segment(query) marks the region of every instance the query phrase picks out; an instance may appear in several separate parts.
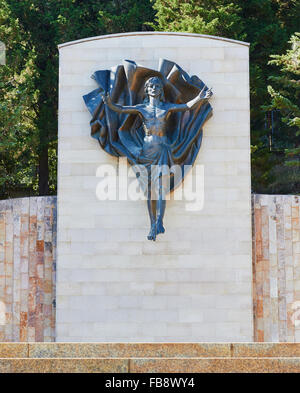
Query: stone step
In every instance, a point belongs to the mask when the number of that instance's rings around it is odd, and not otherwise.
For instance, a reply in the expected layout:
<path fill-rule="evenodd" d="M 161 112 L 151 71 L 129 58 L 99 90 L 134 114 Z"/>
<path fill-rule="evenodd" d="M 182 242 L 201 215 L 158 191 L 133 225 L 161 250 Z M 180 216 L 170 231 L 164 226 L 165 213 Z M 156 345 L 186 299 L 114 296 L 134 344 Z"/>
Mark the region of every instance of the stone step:
<path fill-rule="evenodd" d="M 261 358 L 276 357 L 300 357 L 300 343 L 0 343 L 0 358 L 203 358 L 234 357 Z"/>
<path fill-rule="evenodd" d="M 103 373 L 259 373 L 300 373 L 300 357 L 286 358 L 224 358 L 220 357 L 218 358 L 51 358 L 0 358 L 0 373 Z"/>
<path fill-rule="evenodd" d="M 85 372 L 138 373 L 159 372 L 184 373 L 219 372 L 223 373 L 234 372 L 300 372 L 300 343 L 0 343 L 0 373 L 53 372 Z"/>

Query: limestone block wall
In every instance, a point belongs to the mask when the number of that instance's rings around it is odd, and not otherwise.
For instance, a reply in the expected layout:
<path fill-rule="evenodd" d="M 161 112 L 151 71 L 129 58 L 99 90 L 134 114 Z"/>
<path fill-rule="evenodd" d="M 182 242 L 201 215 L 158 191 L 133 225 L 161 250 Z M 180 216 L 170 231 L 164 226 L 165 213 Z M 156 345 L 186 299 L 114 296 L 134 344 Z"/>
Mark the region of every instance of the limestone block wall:
<path fill-rule="evenodd" d="M 55 340 L 55 294 L 56 244 L 56 197 L 32 197 L 0 201 L 0 342 L 18 342 L 37 341 L 46 342 Z"/>
<path fill-rule="evenodd" d="M 276 342 L 300 342 L 300 218 L 300 197 L 289 195 L 253 195 L 253 297 L 254 305 L 254 335 L 255 341 Z"/>
<path fill-rule="evenodd" d="M 98 37 L 60 45 L 58 200 L 57 341 L 186 341 L 253 341 L 251 237 L 250 164 L 249 115 L 249 69 L 248 44 L 216 37 L 179 33 L 156 33 L 135 33 Z M 204 208 L 194 212 L 187 209 L 187 201 L 168 201 L 165 221 L 166 233 L 155 242 L 149 242 L 146 238 L 149 228 L 148 215 L 145 201 L 99 201 L 96 196 L 96 187 L 100 180 L 95 174 L 100 164 L 110 164 L 116 169 L 119 161 L 101 150 L 97 141 L 90 137 L 90 116 L 81 97 L 97 86 L 90 77 L 96 70 L 107 69 L 122 62 L 123 59 L 131 59 L 144 66 L 157 69 L 159 58 L 165 58 L 175 62 L 191 75 L 195 74 L 204 80 L 207 85 L 213 87 L 214 95 L 211 101 L 214 111 L 213 116 L 205 126 L 202 146 L 196 162 L 204 167 Z M 189 176 L 190 181 L 197 179 L 197 172 Z"/>

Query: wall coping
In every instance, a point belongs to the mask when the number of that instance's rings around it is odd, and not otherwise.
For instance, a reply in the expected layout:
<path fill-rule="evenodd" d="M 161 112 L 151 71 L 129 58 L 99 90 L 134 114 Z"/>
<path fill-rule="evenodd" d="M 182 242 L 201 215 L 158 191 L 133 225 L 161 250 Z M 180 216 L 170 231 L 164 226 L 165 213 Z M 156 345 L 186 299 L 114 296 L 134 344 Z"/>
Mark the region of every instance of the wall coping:
<path fill-rule="evenodd" d="M 57 45 L 59 50 L 65 47 L 79 44 L 87 42 L 106 39 L 115 38 L 134 36 L 147 36 L 151 35 L 180 36 L 190 37 L 203 38 L 215 40 L 224 41 L 241 45 L 250 47 L 250 43 L 231 39 L 227 38 L 209 35 L 191 33 L 175 32 L 132 32 L 128 33 L 121 33 L 91 37 L 86 38 L 68 42 Z"/>

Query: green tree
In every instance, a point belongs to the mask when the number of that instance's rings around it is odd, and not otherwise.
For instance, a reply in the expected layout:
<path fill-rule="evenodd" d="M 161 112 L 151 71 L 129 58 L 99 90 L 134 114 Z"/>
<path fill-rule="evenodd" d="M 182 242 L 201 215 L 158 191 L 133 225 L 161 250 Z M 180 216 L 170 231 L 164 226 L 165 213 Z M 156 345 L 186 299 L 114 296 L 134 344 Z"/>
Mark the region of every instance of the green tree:
<path fill-rule="evenodd" d="M 151 25 L 157 30 L 162 31 L 177 31 L 193 33 L 199 33 L 211 35 L 216 35 L 238 39 L 245 36 L 243 32 L 243 21 L 240 16 L 241 10 L 239 4 L 235 4 L 231 1 L 221 0 L 156 0 L 153 5 L 156 13 L 155 23 Z"/>
<path fill-rule="evenodd" d="M 0 40 L 7 45 L 7 65 L 0 67 L 0 125 L 1 129 L 0 144 L 0 191 L 3 197 L 30 194 L 46 195 L 56 193 L 56 165 L 58 74 L 58 57 L 57 44 L 91 36 L 130 31 L 142 30 L 144 21 L 151 21 L 154 13 L 149 0 L 47 0 L 0 0 Z"/>
<path fill-rule="evenodd" d="M 292 33 L 296 31 L 299 25 L 300 15 L 300 2 L 296 0 L 205 0 L 154 0 L 154 7 L 156 14 L 154 28 L 158 30 L 190 32 L 215 35 L 250 42 L 250 70 L 251 124 L 252 164 L 252 187 L 254 192 L 278 192 L 274 186 L 274 180 L 271 169 L 281 162 L 282 154 L 269 148 L 269 131 L 265 126 L 265 113 L 261 107 L 269 102 L 267 87 L 269 77 L 281 73 L 273 65 L 268 65 L 269 56 L 273 53 L 283 53 L 287 48 L 287 42 Z M 282 138 L 283 145 L 289 143 L 288 138 Z M 280 192 L 288 191 L 281 188 Z M 288 132 L 282 134 L 287 136 Z"/>
<path fill-rule="evenodd" d="M 251 157 L 252 169 L 252 188 L 254 192 L 263 193 L 285 193 L 289 192 L 289 188 L 279 188 L 274 185 L 275 175 L 273 169 L 281 163 L 284 149 L 290 142 L 288 137 L 289 131 L 285 130 L 276 149 L 271 146 L 270 141 L 270 135 L 272 126 L 268 127 L 268 119 L 262 107 L 269 102 L 269 95 L 267 89 L 270 75 L 279 75 L 280 71 L 273 65 L 268 65 L 270 55 L 274 53 L 283 53 L 288 47 L 287 43 L 290 36 L 295 30 L 295 26 L 299 23 L 300 13 L 299 1 L 295 0 L 249 0 L 245 1 L 239 1 L 242 11 L 241 15 L 244 21 L 246 36 L 246 41 L 250 42 L 250 87 L 251 109 L 251 137 L 252 153 Z M 277 128 L 277 123 L 272 125 Z"/>
<path fill-rule="evenodd" d="M 292 193 L 300 193 L 300 96 L 300 33 L 295 33 L 290 40 L 291 48 L 287 50 L 285 54 L 281 55 L 271 55 L 272 60 L 268 64 L 280 67 L 280 74 L 272 76 L 269 79 L 275 88 L 269 85 L 268 90 L 271 97 L 271 104 L 263 108 L 267 111 L 279 111 L 281 115 L 282 125 L 287 125 L 277 131 L 285 133 L 284 139 L 290 141 L 284 150 L 284 154 L 281 164 L 273 167 L 270 175 L 273 175 L 273 181 L 272 186 L 278 190 L 284 189 L 286 191 Z"/>
<path fill-rule="evenodd" d="M 34 56 L 27 43 L 27 37 L 22 34 L 18 20 L 12 18 L 9 8 L 6 3 L 0 1 L 0 30 L 2 40 L 6 42 L 6 49 L 9 54 L 8 59 L 8 64 L 0 66 L 0 171 L 0 196 L 14 196 L 23 195 L 26 191 L 28 187 L 35 188 L 34 179 L 36 178 L 35 169 L 32 159 L 32 151 L 36 145 L 37 139 L 34 124 L 35 116 L 34 107 L 36 99 L 32 82 L 32 67 Z"/>

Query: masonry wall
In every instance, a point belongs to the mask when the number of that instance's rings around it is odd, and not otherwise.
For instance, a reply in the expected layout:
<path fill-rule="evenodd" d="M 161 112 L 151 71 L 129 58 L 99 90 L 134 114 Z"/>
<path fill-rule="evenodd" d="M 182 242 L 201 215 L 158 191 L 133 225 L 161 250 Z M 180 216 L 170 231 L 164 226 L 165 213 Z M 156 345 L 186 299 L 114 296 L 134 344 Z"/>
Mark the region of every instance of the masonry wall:
<path fill-rule="evenodd" d="M 249 70 L 248 45 L 234 41 L 196 35 L 167 33 L 135 33 L 122 35 L 98 37 L 60 46 L 58 197 L 57 341 L 249 341 L 253 341 L 251 239 L 249 108 Z M 160 57 L 174 61 L 191 75 L 195 74 L 204 80 L 207 85 L 213 87 L 214 95 L 211 101 L 214 113 L 204 128 L 204 138 L 196 163 L 204 166 L 204 208 L 199 211 L 187 211 L 187 201 L 168 201 L 165 219 L 166 233 L 158 237 L 157 242 L 151 242 L 146 239 L 149 228 L 149 220 L 145 201 L 99 201 L 96 197 L 96 187 L 100 180 L 95 173 L 100 164 L 110 164 L 117 169 L 118 160 L 101 150 L 98 142 L 90 137 L 90 116 L 81 97 L 97 86 L 90 77 L 96 70 L 107 69 L 122 62 L 123 59 L 131 59 L 144 66 L 157 69 Z M 194 173 L 188 181 L 195 180 L 198 175 Z"/>
<path fill-rule="evenodd" d="M 300 197 L 289 195 L 253 195 L 253 271 L 254 317 L 254 335 L 255 341 L 276 342 L 300 342 L 300 336 L 300 209 Z"/>
<path fill-rule="evenodd" d="M 56 197 L 34 197 L 12 200 L 0 201 L 0 341 L 55 341 L 55 278 L 56 260 L 55 256 L 56 244 Z M 252 195 L 253 205 L 253 298 L 254 320 L 254 340 L 262 342 L 299 342 L 300 320 L 300 227 L 299 223 L 300 211 L 300 196 L 284 195 Z"/>
<path fill-rule="evenodd" d="M 56 197 L 32 197 L 0 201 L 0 342 L 38 341 L 45 342 L 55 340 L 55 311 L 56 227 Z"/>

